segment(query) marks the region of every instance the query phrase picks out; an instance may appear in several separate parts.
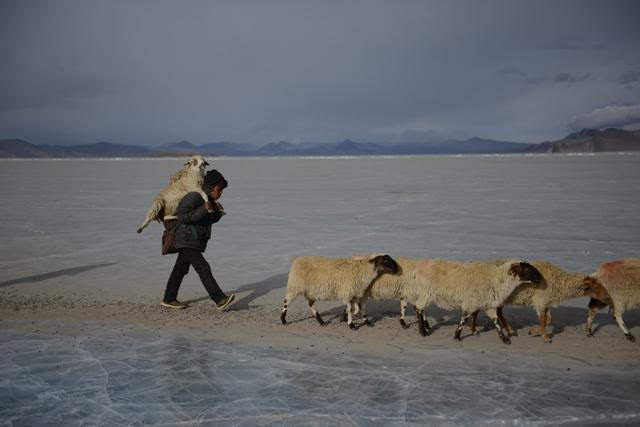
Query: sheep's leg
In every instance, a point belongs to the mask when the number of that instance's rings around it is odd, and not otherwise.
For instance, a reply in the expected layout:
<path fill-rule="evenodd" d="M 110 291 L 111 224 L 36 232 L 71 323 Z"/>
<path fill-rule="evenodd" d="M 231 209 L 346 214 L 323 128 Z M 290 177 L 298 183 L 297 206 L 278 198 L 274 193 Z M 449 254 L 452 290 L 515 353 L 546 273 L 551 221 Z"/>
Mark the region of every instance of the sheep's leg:
<path fill-rule="evenodd" d="M 492 309 L 485 310 L 485 312 L 492 320 L 497 330 L 498 334 L 500 338 L 504 344 L 511 344 L 509 337 L 505 335 L 499 321 L 497 313 L 497 310 L 492 308 Z"/>
<path fill-rule="evenodd" d="M 205 203 L 209 201 L 209 197 L 208 197 L 207 193 L 203 192 L 205 191 L 200 190 L 199 192 L 201 196 L 205 202 Z"/>
<path fill-rule="evenodd" d="M 630 332 L 627 328 L 622 317 L 622 313 L 620 311 L 617 306 L 614 306 L 613 313 L 613 315 L 617 323 L 622 330 L 626 337 L 629 341 L 634 342 L 635 338 Z"/>
<path fill-rule="evenodd" d="M 586 324 L 585 331 L 588 337 L 593 337 L 594 335 L 592 331 L 592 325 L 593 321 L 599 310 L 607 306 L 608 305 L 596 299 L 591 298 L 588 306 L 589 310 Z"/>
<path fill-rule="evenodd" d="M 153 202 L 147 213 L 144 221 L 141 226 L 137 229 L 137 233 L 141 233 L 153 219 L 163 220 L 161 212 L 165 209 L 165 202 L 156 198 Z M 172 218 L 167 216 L 163 216 L 165 220 L 177 218 L 176 217 Z M 160 216 L 162 218 L 157 218 Z"/>
<path fill-rule="evenodd" d="M 422 312 L 422 318 L 423 324 L 428 333 L 430 333 L 430 325 L 428 321 L 426 313 L 426 309 L 423 309 Z"/>
<path fill-rule="evenodd" d="M 354 304 L 353 316 L 357 315 L 360 311 L 360 308 L 358 303 L 356 302 L 352 303 Z M 345 310 L 344 310 L 340 320 L 342 322 L 346 322 L 348 319 L 347 309 L 345 307 Z"/>
<path fill-rule="evenodd" d="M 547 307 L 545 307 L 541 309 L 536 309 L 539 319 L 539 327 L 535 328 L 530 328 L 529 335 L 542 335 L 544 342 L 551 343 L 551 336 L 546 333 L 546 327 L 548 323 L 550 323 L 551 316 Z"/>
<path fill-rule="evenodd" d="M 478 311 L 474 311 L 471 316 L 472 318 L 471 331 L 472 335 L 479 335 L 479 332 L 477 328 L 477 321 Z"/>
<path fill-rule="evenodd" d="M 407 305 L 407 303 L 405 299 L 401 299 L 400 302 L 401 313 L 401 317 L 399 321 L 402 327 L 405 329 L 409 328 L 409 327 L 405 321 L 405 313 Z"/>
<path fill-rule="evenodd" d="M 159 210 L 163 207 L 159 204 L 154 202 L 152 206 L 148 211 L 144 220 L 140 227 L 137 229 L 137 233 L 141 233 L 148 225 L 151 221 L 155 219 L 158 214 Z"/>
<path fill-rule="evenodd" d="M 356 329 L 356 328 L 353 322 L 353 313 L 352 315 L 353 310 L 352 305 L 354 305 L 350 302 L 346 302 L 347 318 L 347 323 L 349 327 L 350 328 L 354 330 Z"/>
<path fill-rule="evenodd" d="M 352 302 L 353 312 L 352 314 L 355 319 L 355 317 L 356 315 L 361 312 L 361 308 L 359 303 L 357 301 L 353 301 L 355 302 Z"/>
<path fill-rule="evenodd" d="M 280 317 L 282 324 L 287 324 L 286 320 L 286 316 L 288 308 L 288 303 L 290 300 L 287 295 L 284 300 L 283 309 Z"/>
<path fill-rule="evenodd" d="M 507 321 L 503 314 L 503 307 L 501 306 L 497 308 L 497 314 L 498 318 L 501 323 L 502 327 L 505 328 L 510 336 L 517 336 L 518 334 L 516 330 L 512 328 L 512 327 Z"/>
<path fill-rule="evenodd" d="M 425 310 L 421 310 L 416 307 L 415 309 L 418 322 L 419 332 L 421 336 L 428 336 L 430 332 L 428 326 L 428 322 L 426 326 L 423 315 L 424 311 Z"/>
<path fill-rule="evenodd" d="M 546 333 L 546 330 L 547 322 L 550 321 L 550 316 L 548 308 L 544 308 L 541 315 L 540 316 L 540 331 L 542 335 L 544 342 L 549 343 L 551 342 L 551 337 L 550 335 Z"/>
<path fill-rule="evenodd" d="M 316 319 L 321 326 L 326 326 L 326 323 L 324 322 L 316 308 L 314 307 L 315 301 L 316 300 L 308 299 L 308 304 L 310 308 Z"/>
<path fill-rule="evenodd" d="M 541 327 L 541 326 L 544 310 L 536 308 L 536 312 L 539 318 L 540 323 L 538 327 L 533 327 L 529 329 L 528 334 L 531 335 L 538 335 L 544 332 L 543 331 Z"/>
<path fill-rule="evenodd" d="M 374 326 L 373 325 L 369 320 L 366 313 L 366 301 L 364 300 L 362 300 L 360 304 L 361 306 L 361 308 L 360 308 L 362 316 L 364 320 L 364 324 L 370 327 Z"/>
<path fill-rule="evenodd" d="M 461 333 L 463 329 L 464 326 L 471 315 L 467 312 L 463 310 L 459 324 L 455 332 L 454 339 L 461 341 Z"/>

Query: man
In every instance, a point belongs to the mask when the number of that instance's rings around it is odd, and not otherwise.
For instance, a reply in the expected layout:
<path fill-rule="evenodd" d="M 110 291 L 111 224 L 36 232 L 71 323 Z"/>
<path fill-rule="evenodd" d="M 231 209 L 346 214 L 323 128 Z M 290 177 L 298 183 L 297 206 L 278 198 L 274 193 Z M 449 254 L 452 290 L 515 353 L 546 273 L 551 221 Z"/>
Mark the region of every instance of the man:
<path fill-rule="evenodd" d="M 206 203 L 198 192 L 190 192 L 181 199 L 177 209 L 178 226 L 175 233 L 175 246 L 178 250 L 178 257 L 167 283 L 162 306 L 170 308 L 183 309 L 187 306 L 177 300 L 178 291 L 184 277 L 192 264 L 207 291 L 220 310 L 224 310 L 229 307 L 235 298 L 234 294 L 227 295 L 221 290 L 212 274 L 210 266 L 203 255 L 211 235 L 212 224 L 217 223 L 225 213 L 222 207 L 217 201 L 222 195 L 224 190 L 228 185 L 226 179 L 216 170 L 210 170 L 205 174 L 203 187 L 210 197 Z"/>

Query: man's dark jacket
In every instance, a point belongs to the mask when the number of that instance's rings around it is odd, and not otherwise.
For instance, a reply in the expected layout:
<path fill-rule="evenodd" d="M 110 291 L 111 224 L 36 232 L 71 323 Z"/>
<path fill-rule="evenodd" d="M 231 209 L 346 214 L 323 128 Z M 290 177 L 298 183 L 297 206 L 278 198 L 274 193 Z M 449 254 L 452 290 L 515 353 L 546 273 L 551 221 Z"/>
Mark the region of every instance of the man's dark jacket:
<path fill-rule="evenodd" d="M 192 248 L 204 252 L 211 235 L 211 225 L 219 221 L 223 214 L 217 207 L 216 203 L 212 202 L 214 211 L 210 213 L 206 210 L 205 202 L 200 194 L 196 192 L 189 192 L 181 200 L 177 209 L 177 217 L 180 224 L 176 230 L 175 239 L 175 246 L 177 249 L 186 248 Z"/>

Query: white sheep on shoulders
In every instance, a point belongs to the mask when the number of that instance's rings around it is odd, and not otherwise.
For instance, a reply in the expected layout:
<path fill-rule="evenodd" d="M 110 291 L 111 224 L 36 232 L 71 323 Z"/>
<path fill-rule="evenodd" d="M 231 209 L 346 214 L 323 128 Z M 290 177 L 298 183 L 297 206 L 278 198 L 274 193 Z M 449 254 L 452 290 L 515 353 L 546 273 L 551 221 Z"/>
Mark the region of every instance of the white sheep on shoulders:
<path fill-rule="evenodd" d="M 209 164 L 201 155 L 195 155 L 187 162 L 181 170 L 170 176 L 169 183 L 154 199 L 141 226 L 136 230 L 140 234 L 146 226 L 153 220 L 161 222 L 171 219 L 176 219 L 175 214 L 179 203 L 183 196 L 190 192 L 199 192 L 205 201 L 209 199 L 206 193 L 202 188 L 205 174 L 205 169 Z"/>

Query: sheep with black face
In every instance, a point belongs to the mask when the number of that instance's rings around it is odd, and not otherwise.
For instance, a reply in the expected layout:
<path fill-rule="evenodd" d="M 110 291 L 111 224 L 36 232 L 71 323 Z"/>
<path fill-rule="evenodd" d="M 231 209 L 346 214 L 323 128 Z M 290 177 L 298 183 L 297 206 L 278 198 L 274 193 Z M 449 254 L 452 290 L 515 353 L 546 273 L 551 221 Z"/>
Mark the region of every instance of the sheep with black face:
<path fill-rule="evenodd" d="M 508 305 L 530 306 L 535 309 L 540 321 L 540 327 L 529 329 L 529 334 L 540 334 L 547 343 L 551 342 L 551 336 L 546 332 L 546 328 L 551 325 L 551 315 L 548 307 L 555 306 L 568 299 L 584 296 L 597 297 L 600 293 L 601 285 L 591 283 L 593 279 L 591 279 L 584 274 L 573 272 L 569 272 L 547 261 L 535 261 L 531 264 L 540 271 L 545 280 L 545 286 L 525 285 L 518 287 L 504 303 Z M 518 335 L 507 321 L 502 312 L 502 307 L 498 307 L 497 313 L 503 327 L 507 329 L 510 335 Z M 473 314 L 472 333 L 476 334 L 476 323 L 477 311 Z M 497 259 L 497 263 L 503 262 Z"/>
<path fill-rule="evenodd" d="M 499 264 L 489 261 L 481 261 L 467 262 L 433 259 L 427 259 L 418 263 L 415 273 L 416 275 L 415 286 L 407 291 L 407 298 L 409 302 L 416 306 L 417 313 L 421 314 L 425 307 L 433 303 L 445 309 L 461 309 L 462 313 L 460 321 L 455 333 L 455 339 L 460 340 L 460 334 L 464 325 L 471 315 L 476 311 L 482 310 L 491 318 L 496 326 L 499 336 L 505 344 L 510 344 L 509 337 L 503 331 L 498 319 L 497 311 L 498 307 L 502 306 L 515 289 L 524 284 L 532 284 L 540 286 L 544 285 L 544 279 L 541 273 L 533 266 L 527 262 L 515 260 L 506 260 Z M 421 335 L 427 335 L 421 322 L 419 323 Z"/>
<path fill-rule="evenodd" d="M 397 274 L 399 270 L 398 263 L 388 255 L 376 254 L 362 257 L 340 258 L 329 258 L 317 256 L 303 256 L 295 258 L 292 262 L 288 278 L 287 291 L 281 315 L 281 322 L 286 325 L 286 315 L 289 305 L 297 296 L 302 295 L 307 299 L 308 304 L 318 323 L 324 326 L 325 324 L 314 305 L 316 300 L 340 300 L 345 304 L 347 311 L 349 328 L 355 329 L 353 322 L 353 310 L 354 304 L 362 299 L 365 293 L 375 279 L 384 274 Z"/>

